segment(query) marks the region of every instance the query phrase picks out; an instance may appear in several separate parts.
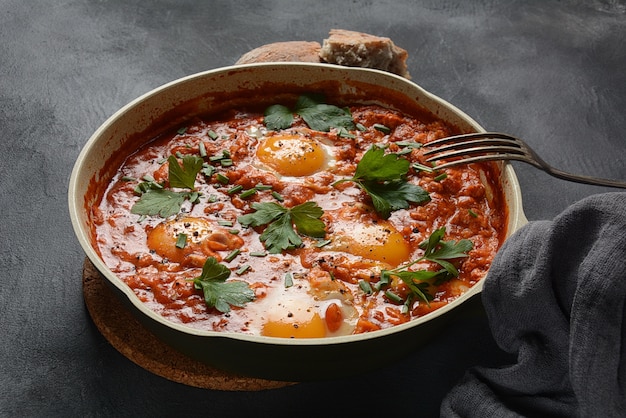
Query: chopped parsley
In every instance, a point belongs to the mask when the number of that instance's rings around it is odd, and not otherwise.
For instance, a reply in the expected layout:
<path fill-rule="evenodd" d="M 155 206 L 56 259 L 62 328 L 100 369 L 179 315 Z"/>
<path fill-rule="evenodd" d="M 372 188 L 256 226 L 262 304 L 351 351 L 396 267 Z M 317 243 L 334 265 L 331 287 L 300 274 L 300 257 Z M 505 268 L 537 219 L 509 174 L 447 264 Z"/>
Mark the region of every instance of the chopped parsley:
<path fill-rule="evenodd" d="M 187 235 L 183 233 L 179 233 L 177 236 L 176 242 L 175 246 L 180 249 L 184 249 L 186 247 L 187 241 Z"/>
<path fill-rule="evenodd" d="M 385 134 L 389 134 L 391 131 L 391 129 L 383 124 L 375 123 L 372 127 L 377 130 Z"/>
<path fill-rule="evenodd" d="M 155 189 L 156 190 L 165 188 L 163 185 L 155 181 L 155 179 L 150 176 L 144 176 L 141 182 L 136 186 L 134 190 L 135 194 L 141 195 L 143 193 L 151 189 Z M 133 181 L 131 180 L 124 180 L 127 181 Z"/>
<path fill-rule="evenodd" d="M 400 158 L 398 154 L 392 153 L 385 154 L 385 149 L 373 145 L 363 156 L 358 164 L 353 177 L 336 181 L 333 185 L 348 181 L 353 182 L 370 196 L 376 212 L 384 219 L 389 218 L 391 211 L 409 208 L 409 202 L 421 204 L 430 201 L 429 194 L 420 187 L 406 181 L 405 177 L 411 164 L 408 159 Z"/>
<path fill-rule="evenodd" d="M 320 219 L 324 211 L 314 202 L 309 201 L 290 208 L 274 202 L 252 203 L 251 207 L 255 212 L 241 216 L 237 219 L 242 225 L 254 227 L 267 225 L 260 237 L 269 253 L 276 254 L 284 250 L 299 248 L 303 242 L 298 234 L 321 238 L 325 236 L 325 224 Z"/>
<path fill-rule="evenodd" d="M 284 276 L 284 287 L 287 288 L 292 287 L 293 285 L 293 275 L 291 272 L 287 272 Z"/>

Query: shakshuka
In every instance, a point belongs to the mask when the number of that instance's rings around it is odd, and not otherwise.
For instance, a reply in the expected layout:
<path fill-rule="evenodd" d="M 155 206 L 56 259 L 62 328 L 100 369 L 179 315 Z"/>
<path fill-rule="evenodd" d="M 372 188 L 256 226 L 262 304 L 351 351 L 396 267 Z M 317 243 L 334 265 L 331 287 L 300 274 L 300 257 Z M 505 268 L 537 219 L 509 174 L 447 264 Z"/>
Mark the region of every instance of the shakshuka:
<path fill-rule="evenodd" d="M 289 338 L 327 337 L 380 330 L 430 313 L 460 296 L 484 277 L 505 236 L 508 215 L 499 183 L 499 167 L 493 163 L 472 164 L 439 170 L 423 158 L 422 144 L 460 132 L 431 114 L 406 114 L 368 103 L 339 107 L 305 94 L 296 103 L 235 109 L 194 120 L 146 141 L 146 145 L 132 152 L 120 167 L 98 205 L 91 208 L 97 249 L 107 266 L 124 281 L 147 306 L 169 320 L 202 329 Z"/>

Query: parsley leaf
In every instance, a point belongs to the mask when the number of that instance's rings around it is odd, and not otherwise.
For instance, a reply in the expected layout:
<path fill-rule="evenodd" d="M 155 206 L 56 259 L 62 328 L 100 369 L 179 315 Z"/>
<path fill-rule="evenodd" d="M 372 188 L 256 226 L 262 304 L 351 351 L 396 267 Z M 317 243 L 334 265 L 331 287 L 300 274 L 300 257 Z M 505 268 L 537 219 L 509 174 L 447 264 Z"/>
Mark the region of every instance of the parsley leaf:
<path fill-rule="evenodd" d="M 314 106 L 325 101 L 325 98 L 323 94 L 315 93 L 307 93 L 309 94 L 304 94 L 299 97 L 296 103 L 295 108 L 296 110 L 309 108 Z"/>
<path fill-rule="evenodd" d="M 302 245 L 302 240 L 298 234 L 294 230 L 292 226 L 292 220 L 290 214 L 286 212 L 285 213 L 269 224 L 260 236 L 260 240 L 264 242 L 267 249 L 270 254 L 280 253 L 283 250 L 291 249 L 299 247 Z"/>
<path fill-rule="evenodd" d="M 441 227 L 433 232 L 427 241 L 423 242 L 419 247 L 425 250 L 423 256 L 403 266 L 390 270 L 382 270 L 381 275 L 381 282 L 385 285 L 389 285 L 391 276 L 400 278 L 412 292 L 412 294 L 428 303 L 434 298 L 428 291 L 429 283 L 427 282 L 433 280 L 435 285 L 439 284 L 459 275 L 457 268 L 448 260 L 467 257 L 469 252 L 473 247 L 472 242 L 467 239 L 463 239 L 457 242 L 453 241 L 443 241 L 445 231 L 445 227 Z M 424 260 L 433 261 L 444 268 L 436 271 L 425 270 L 409 271 L 409 267 Z"/>
<path fill-rule="evenodd" d="M 394 272 L 387 270 L 383 270 L 382 274 L 395 276 L 401 279 L 411 291 L 413 295 L 428 303 L 435 298 L 429 293 L 428 289 L 430 285 L 426 281 L 438 276 L 442 273 L 439 271 L 428 271 L 424 270 L 416 271 L 400 271 Z"/>
<path fill-rule="evenodd" d="M 354 177 L 336 181 L 333 185 L 348 181 L 352 181 L 370 196 L 375 210 L 384 219 L 389 218 L 392 211 L 409 208 L 409 202 L 421 204 L 430 201 L 430 195 L 420 187 L 406 181 L 405 178 L 411 163 L 397 154 L 391 153 L 385 154 L 383 147 L 371 146 L 358 163 Z"/>
<path fill-rule="evenodd" d="M 357 166 L 353 179 L 368 181 L 383 181 L 399 179 L 405 175 L 408 171 L 410 163 L 407 159 L 399 158 L 397 154 L 392 153 L 386 154 L 384 148 L 376 146 L 371 146 L 363 156 Z"/>
<path fill-rule="evenodd" d="M 209 257 L 205 262 L 200 276 L 193 279 L 194 287 L 199 290 L 203 291 L 206 305 L 210 308 L 215 307 L 219 312 L 226 313 L 230 311 L 230 306 L 242 307 L 248 302 L 254 300 L 255 295 L 253 291 L 246 282 L 240 281 L 225 282 L 231 273 L 230 269 L 224 265 L 218 263 L 217 259 L 213 257 Z"/>
<path fill-rule="evenodd" d="M 250 208 L 256 209 L 254 213 L 243 215 L 237 219 L 242 225 L 255 227 L 270 223 L 285 213 L 287 209 L 281 205 L 273 202 L 268 202 L 266 203 L 252 203 Z"/>
<path fill-rule="evenodd" d="M 423 203 L 430 200 L 429 194 L 420 187 L 404 181 L 395 180 L 383 183 L 373 182 L 362 182 L 361 186 L 370 196 L 374 205 L 375 210 L 385 219 L 389 218 L 391 211 L 409 208 L 409 202 Z"/>
<path fill-rule="evenodd" d="M 169 168 L 168 174 L 171 187 L 194 189 L 196 177 L 202 168 L 204 160 L 197 155 L 186 155 L 182 157 L 182 168 L 180 165 L 176 157 L 172 155 L 168 158 Z"/>
<path fill-rule="evenodd" d="M 294 120 L 293 114 L 291 110 L 287 107 L 283 105 L 276 104 L 269 107 L 265 110 L 264 115 L 264 122 L 267 128 L 276 131 L 289 128 Z"/>
<path fill-rule="evenodd" d="M 284 250 L 296 248 L 302 245 L 302 240 L 298 234 L 319 238 L 325 237 L 325 225 L 320 219 L 323 214 L 322 209 L 314 202 L 306 202 L 291 208 L 287 208 L 275 202 L 251 203 L 251 208 L 255 209 L 254 213 L 247 214 L 239 217 L 238 220 L 242 225 L 254 227 L 268 225 L 260 237 L 269 253 L 277 254 Z M 296 228 L 294 231 L 294 223 Z"/>
<path fill-rule="evenodd" d="M 323 210 L 314 202 L 306 202 L 292 208 L 290 211 L 293 221 L 296 226 L 298 232 L 301 234 L 317 238 L 321 238 L 325 236 L 325 224 L 320 219 L 323 214 Z"/>
<path fill-rule="evenodd" d="M 161 185 L 153 181 L 139 183 L 135 191 L 142 194 L 140 198 L 131 209 L 131 213 L 141 215 L 153 216 L 157 215 L 164 218 L 177 214 L 180 210 L 185 199 L 189 199 L 193 203 L 197 201 L 199 197 L 199 192 L 178 191 L 164 190 Z M 185 188 L 193 190 L 195 187 L 195 180 L 197 175 L 203 167 L 203 159 L 195 155 L 186 155 L 182 157 L 182 168 L 175 156 L 171 155 L 168 159 L 169 166 L 168 170 L 169 182 L 171 187 Z"/>
<path fill-rule="evenodd" d="M 322 103 L 323 99 L 322 95 L 316 95 L 310 94 L 300 96 L 292 112 L 288 107 L 281 105 L 275 105 L 268 107 L 264 113 L 264 122 L 267 128 L 274 130 L 288 129 L 294 121 L 293 113 L 298 114 L 312 130 L 327 132 L 332 128 L 336 128 L 340 130 L 355 130 L 355 125 L 349 110 L 332 105 Z"/>
<path fill-rule="evenodd" d="M 421 244 L 421 247 L 425 249 L 425 253 L 423 259 L 435 262 L 442 266 L 446 271 L 449 274 L 455 277 L 458 276 L 458 272 L 454 265 L 446 260 L 455 258 L 466 257 L 468 252 L 473 248 L 472 242 L 466 239 L 455 242 L 442 241 L 445 232 L 445 228 L 440 228 L 433 232 L 427 241 Z"/>
<path fill-rule="evenodd" d="M 177 192 L 161 189 L 149 189 L 141 195 L 140 199 L 135 203 L 131 209 L 131 213 L 141 215 L 146 215 L 153 216 L 157 215 L 163 218 L 167 218 L 178 213 L 185 199 L 191 195 L 187 192 Z"/>
<path fill-rule="evenodd" d="M 328 132 L 332 127 L 340 129 L 353 130 L 354 126 L 351 114 L 347 111 L 332 105 L 320 104 L 316 106 L 298 110 L 297 112 L 304 120 L 311 129 L 319 131 Z"/>

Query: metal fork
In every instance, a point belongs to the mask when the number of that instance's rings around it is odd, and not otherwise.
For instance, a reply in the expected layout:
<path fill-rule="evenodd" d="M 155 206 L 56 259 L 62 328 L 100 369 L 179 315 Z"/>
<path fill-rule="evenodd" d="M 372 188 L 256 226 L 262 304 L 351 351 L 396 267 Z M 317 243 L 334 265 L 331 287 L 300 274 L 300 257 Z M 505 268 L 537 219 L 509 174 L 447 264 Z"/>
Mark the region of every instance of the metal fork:
<path fill-rule="evenodd" d="M 516 160 L 530 164 L 557 178 L 580 183 L 622 188 L 626 188 L 626 182 L 573 174 L 554 168 L 542 159 L 521 139 L 503 133 L 493 132 L 486 132 L 482 133 L 473 133 L 447 137 L 424 144 L 424 148 L 431 148 L 423 154 L 429 157 L 426 161 L 431 162 L 452 159 L 435 167 L 440 169 L 473 162 L 500 160 Z"/>

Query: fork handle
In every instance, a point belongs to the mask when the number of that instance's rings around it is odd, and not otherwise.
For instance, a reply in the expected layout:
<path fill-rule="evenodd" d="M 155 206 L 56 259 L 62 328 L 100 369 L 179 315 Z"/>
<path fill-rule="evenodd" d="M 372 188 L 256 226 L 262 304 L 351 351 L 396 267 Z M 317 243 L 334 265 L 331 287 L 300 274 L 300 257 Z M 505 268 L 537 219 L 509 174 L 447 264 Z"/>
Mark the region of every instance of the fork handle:
<path fill-rule="evenodd" d="M 565 172 L 555 168 L 551 168 L 548 170 L 546 170 L 549 174 L 555 177 L 566 180 L 579 183 L 604 186 L 626 189 L 626 182 L 608 179 L 594 177 L 582 175 L 577 175 Z"/>

